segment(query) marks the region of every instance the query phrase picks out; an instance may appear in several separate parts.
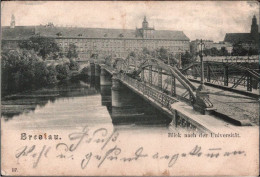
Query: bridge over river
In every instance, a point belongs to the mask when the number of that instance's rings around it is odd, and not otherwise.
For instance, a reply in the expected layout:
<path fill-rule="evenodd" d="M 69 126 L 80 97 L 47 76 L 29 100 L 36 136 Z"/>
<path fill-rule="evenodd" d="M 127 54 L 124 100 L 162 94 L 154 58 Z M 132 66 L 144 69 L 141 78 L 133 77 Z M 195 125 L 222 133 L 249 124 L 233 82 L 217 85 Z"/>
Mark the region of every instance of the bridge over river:
<path fill-rule="evenodd" d="M 175 66 L 170 66 L 157 59 L 153 58 L 142 60 L 137 60 L 131 57 L 125 58 L 127 59 L 118 58 L 111 60 L 107 60 L 104 62 L 90 63 L 88 71 L 88 76 L 93 76 L 100 77 L 100 85 L 112 85 L 112 107 L 119 107 L 124 106 L 120 98 L 120 90 L 124 89 L 124 85 L 150 103 L 159 110 L 171 118 L 173 123 L 177 125 L 181 124 L 184 128 L 205 131 L 216 132 L 220 126 L 228 131 L 238 126 L 253 125 L 257 124 L 258 120 L 258 98 L 254 98 L 229 91 L 224 91 L 220 88 L 210 87 L 206 89 L 202 88 L 196 83 L 192 83 L 184 73 Z M 232 105 L 224 102 L 238 102 L 252 105 L 252 110 L 247 111 L 249 115 L 243 115 L 242 107 Z M 221 96 L 222 102 L 221 102 L 216 98 Z M 239 116 L 236 112 L 240 113 Z"/>

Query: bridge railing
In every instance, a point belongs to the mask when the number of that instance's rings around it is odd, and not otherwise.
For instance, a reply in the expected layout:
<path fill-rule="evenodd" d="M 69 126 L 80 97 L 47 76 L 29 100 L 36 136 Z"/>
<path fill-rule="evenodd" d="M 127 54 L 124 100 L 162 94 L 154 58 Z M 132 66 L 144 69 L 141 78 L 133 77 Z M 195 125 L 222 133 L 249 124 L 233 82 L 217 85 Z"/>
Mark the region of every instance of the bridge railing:
<path fill-rule="evenodd" d="M 208 62 L 213 62 L 230 63 L 258 63 L 259 61 L 259 56 L 257 55 L 253 55 L 255 56 L 227 56 L 229 57 L 225 56 L 215 56 L 217 57 L 209 56 L 205 56 L 203 59 L 203 61 Z"/>
<path fill-rule="evenodd" d="M 172 108 L 171 105 L 176 102 L 178 102 L 178 100 L 150 86 L 145 83 L 141 82 L 126 75 L 122 73 L 121 73 L 117 75 L 118 79 L 120 79 L 125 84 L 130 86 L 142 93 L 142 94 L 148 96 L 146 97 L 151 98 L 156 102 L 160 104 L 160 106 L 161 106 L 167 109 L 172 112 Z M 176 127 L 180 128 L 180 127 L 185 129 L 189 131 L 192 130 L 198 132 L 206 132 L 207 130 L 203 127 L 198 124 L 199 123 L 193 122 L 190 119 L 190 118 L 184 115 L 179 113 L 178 111 L 174 111 L 174 116 L 172 124 Z"/>
<path fill-rule="evenodd" d="M 155 88 L 151 87 L 144 83 L 130 77 L 124 74 L 120 73 L 119 75 L 118 73 L 118 78 L 122 81 L 128 84 L 133 87 L 137 90 L 150 98 L 151 98 L 161 105 L 162 106 L 170 110 L 171 110 L 171 104 L 172 104 L 179 101 L 178 100 L 160 91 Z"/>

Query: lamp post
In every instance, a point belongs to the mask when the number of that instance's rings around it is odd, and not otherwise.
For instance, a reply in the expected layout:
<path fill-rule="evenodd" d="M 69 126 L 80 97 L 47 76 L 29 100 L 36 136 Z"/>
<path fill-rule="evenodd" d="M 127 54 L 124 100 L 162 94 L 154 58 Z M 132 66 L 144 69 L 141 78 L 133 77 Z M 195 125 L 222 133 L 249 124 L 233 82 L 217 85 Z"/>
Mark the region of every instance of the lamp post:
<path fill-rule="evenodd" d="M 204 70 L 203 55 L 203 50 L 205 46 L 205 45 L 202 40 L 202 38 L 199 44 L 199 51 L 200 49 L 199 54 L 201 66 L 201 78 L 200 87 L 198 88 L 200 88 L 202 89 L 200 90 L 205 89 L 204 82 Z"/>
<path fill-rule="evenodd" d="M 200 52 L 199 50 L 199 55 L 201 62 L 201 80 L 200 85 L 197 90 L 196 93 L 196 98 L 194 106 L 193 104 L 194 109 L 202 113 L 203 114 L 210 114 L 213 109 L 214 111 L 213 105 L 209 99 L 209 93 L 207 89 L 205 88 L 204 83 L 204 71 L 203 54 L 203 49 L 205 46 L 201 38 L 200 44 L 199 42 L 198 46 L 199 45 Z"/>

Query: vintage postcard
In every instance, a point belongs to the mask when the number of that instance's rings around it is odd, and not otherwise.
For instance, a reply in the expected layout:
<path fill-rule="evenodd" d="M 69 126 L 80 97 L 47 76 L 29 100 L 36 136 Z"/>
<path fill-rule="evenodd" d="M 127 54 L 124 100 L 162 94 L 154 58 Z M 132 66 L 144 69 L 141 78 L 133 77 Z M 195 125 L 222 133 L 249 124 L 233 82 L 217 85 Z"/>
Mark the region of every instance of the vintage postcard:
<path fill-rule="evenodd" d="M 3 1 L 1 5 L 1 174 L 5 176 L 196 176 L 200 175 L 213 176 L 227 175 L 231 176 L 259 176 L 259 3 L 255 1 Z"/>

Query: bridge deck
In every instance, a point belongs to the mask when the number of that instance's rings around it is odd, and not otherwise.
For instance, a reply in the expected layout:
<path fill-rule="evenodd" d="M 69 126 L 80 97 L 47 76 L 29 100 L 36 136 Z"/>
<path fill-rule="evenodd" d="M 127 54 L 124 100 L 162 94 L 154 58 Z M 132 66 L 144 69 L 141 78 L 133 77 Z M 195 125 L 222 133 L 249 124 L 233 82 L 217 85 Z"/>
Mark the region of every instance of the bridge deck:
<path fill-rule="evenodd" d="M 194 122 L 200 126 L 204 127 L 205 130 L 206 128 L 208 132 L 219 133 L 221 127 L 221 133 L 227 133 L 234 132 L 234 131 L 238 133 L 246 130 L 250 127 L 246 126 L 244 126 L 237 128 L 239 127 L 230 124 L 212 115 L 202 115 L 194 110 L 191 106 L 183 102 L 177 102 L 173 104 L 172 103 L 172 108 L 179 112 L 183 116 L 187 117 Z M 257 128 L 257 126 L 254 127 Z"/>
<path fill-rule="evenodd" d="M 217 110 L 217 112 L 224 114 L 234 119 L 241 120 L 249 120 L 251 123 L 259 125 L 259 105 L 258 98 L 253 98 L 249 96 L 245 96 L 238 93 L 236 93 L 209 86 L 205 87 L 209 90 L 209 94 L 210 100 L 214 106 Z M 179 81 L 176 81 L 177 92 L 176 93 L 177 95 L 181 95 L 185 90 L 182 86 L 182 85 L 177 82 Z M 192 83 L 197 87 L 198 87 L 200 83 Z"/>
<path fill-rule="evenodd" d="M 225 91 L 221 89 L 213 87 L 207 86 L 205 87 L 210 91 L 209 97 L 210 95 L 210 100 L 213 104 L 217 111 L 230 117 L 239 120 L 249 120 L 251 123 L 259 125 L 259 105 L 258 98 L 253 98 L 249 96 L 245 96 L 240 94 L 229 91 Z M 183 93 L 182 89 L 185 90 L 182 85 L 177 82 L 179 81 L 176 81 L 177 92 L 176 93 L 177 95 L 181 95 Z M 200 85 L 197 83 L 192 83 L 197 87 Z M 165 83 L 165 81 L 166 77 L 164 74 L 163 79 Z"/>
<path fill-rule="evenodd" d="M 235 93 L 228 91 L 224 91 L 224 90 L 208 86 L 206 86 L 210 93 L 210 95 L 209 93 L 210 99 L 217 111 L 224 114 L 236 119 L 240 120 L 244 120 L 248 119 L 253 123 L 259 125 L 259 103 L 257 98 L 253 98 L 248 96 L 244 96 L 240 94 Z M 198 86 L 200 84 L 194 83 L 194 85 Z"/>

